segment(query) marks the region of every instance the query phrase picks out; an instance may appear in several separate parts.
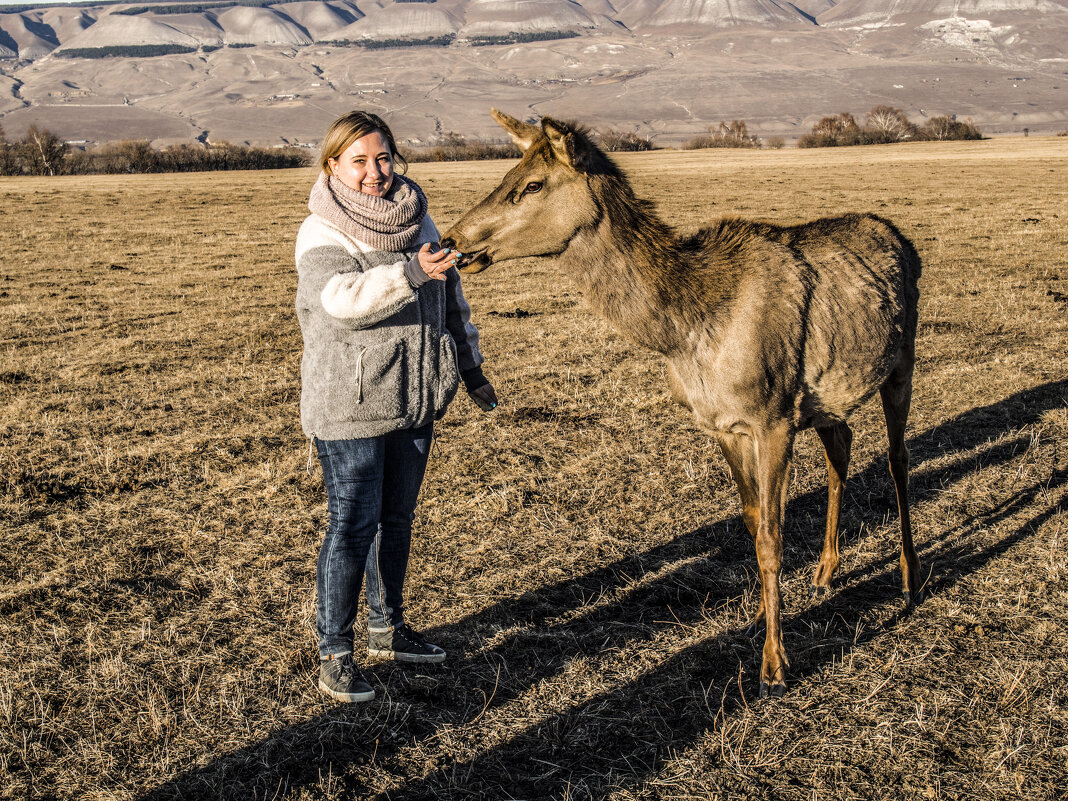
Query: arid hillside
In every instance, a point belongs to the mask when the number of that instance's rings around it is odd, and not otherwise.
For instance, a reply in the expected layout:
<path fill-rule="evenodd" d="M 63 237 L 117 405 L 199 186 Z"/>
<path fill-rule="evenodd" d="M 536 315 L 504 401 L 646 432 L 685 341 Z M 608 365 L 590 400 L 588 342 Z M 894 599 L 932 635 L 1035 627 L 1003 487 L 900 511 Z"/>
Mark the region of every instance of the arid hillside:
<path fill-rule="evenodd" d="M 403 138 L 421 144 L 450 132 L 493 138 L 499 134 L 484 112 L 493 104 L 517 115 L 581 117 L 600 127 L 636 133 L 673 146 L 726 120 L 744 119 L 755 134 L 795 139 L 821 117 L 845 111 L 861 115 L 879 104 L 900 107 L 917 123 L 937 114 L 971 118 L 988 134 L 1055 133 L 1068 128 L 1067 76 L 1068 4 L 1065 0 L 901 0 L 788 3 L 771 0 L 625 0 L 437 0 L 433 2 L 306 1 L 255 6 L 206 3 L 61 7 L 29 6 L 0 15 L 0 126 L 17 137 L 31 124 L 51 128 L 68 140 L 97 142 L 136 137 L 162 143 L 197 140 L 260 144 L 315 144 L 330 119 L 355 106 L 387 115 Z"/>

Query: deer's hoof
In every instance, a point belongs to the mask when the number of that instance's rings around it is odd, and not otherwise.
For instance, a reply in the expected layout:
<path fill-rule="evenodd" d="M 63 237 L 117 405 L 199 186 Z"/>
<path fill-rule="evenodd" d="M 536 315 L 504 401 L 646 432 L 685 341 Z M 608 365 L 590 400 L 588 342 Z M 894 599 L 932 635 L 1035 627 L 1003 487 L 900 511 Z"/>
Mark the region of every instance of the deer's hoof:
<path fill-rule="evenodd" d="M 830 593 L 830 588 L 826 586 L 816 585 L 815 584 L 810 586 L 809 598 L 818 597 L 826 595 Z"/>
<path fill-rule="evenodd" d="M 910 609 L 922 603 L 925 597 L 925 593 L 921 590 L 914 593 L 907 590 L 902 592 L 906 608 Z"/>
<path fill-rule="evenodd" d="M 746 636 L 752 639 L 757 638 L 764 630 L 764 623 L 762 619 L 758 619 L 751 622 L 747 627 L 745 631 Z"/>
<path fill-rule="evenodd" d="M 774 683 L 770 684 L 765 681 L 761 681 L 759 694 L 761 698 L 773 697 L 780 698 L 784 695 L 786 688 L 785 683 Z"/>

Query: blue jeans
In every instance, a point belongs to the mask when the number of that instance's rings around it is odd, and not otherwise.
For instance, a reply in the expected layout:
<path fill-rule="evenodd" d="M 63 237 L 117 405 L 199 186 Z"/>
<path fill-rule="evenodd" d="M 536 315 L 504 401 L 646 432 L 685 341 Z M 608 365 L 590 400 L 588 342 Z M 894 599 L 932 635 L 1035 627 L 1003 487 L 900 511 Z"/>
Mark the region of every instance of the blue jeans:
<path fill-rule="evenodd" d="M 329 520 L 317 562 L 317 610 L 316 623 L 321 657 L 353 651 L 354 633 L 360 591 L 365 575 L 369 630 L 386 631 L 403 624 L 403 587 L 409 556 L 414 509 L 425 471 L 433 435 L 433 423 L 420 428 L 399 430 L 376 438 L 315 441 L 327 493 Z"/>

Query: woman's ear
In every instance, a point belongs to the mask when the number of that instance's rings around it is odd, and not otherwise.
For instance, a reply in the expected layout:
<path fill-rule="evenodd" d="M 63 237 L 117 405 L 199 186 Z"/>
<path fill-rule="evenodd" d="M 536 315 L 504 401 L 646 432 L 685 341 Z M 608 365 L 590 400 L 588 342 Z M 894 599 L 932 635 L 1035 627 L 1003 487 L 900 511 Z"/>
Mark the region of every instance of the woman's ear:
<path fill-rule="evenodd" d="M 327 164 L 330 170 L 330 173 L 336 177 L 337 173 L 337 158 L 330 158 L 327 160 Z"/>

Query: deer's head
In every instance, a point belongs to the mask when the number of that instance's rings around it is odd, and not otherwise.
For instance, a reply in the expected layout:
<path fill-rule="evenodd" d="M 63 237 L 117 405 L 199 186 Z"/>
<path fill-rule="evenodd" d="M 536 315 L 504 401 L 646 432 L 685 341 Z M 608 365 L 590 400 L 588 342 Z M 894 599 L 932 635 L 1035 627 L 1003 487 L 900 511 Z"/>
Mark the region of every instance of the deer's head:
<path fill-rule="evenodd" d="M 616 171 L 616 167 L 589 139 L 584 130 L 574 125 L 543 117 L 540 126 L 522 122 L 494 109 L 491 114 L 524 153 L 521 161 L 507 173 L 499 186 L 477 205 L 468 211 L 443 237 L 442 244 L 460 250 L 466 257 L 460 271 L 467 273 L 480 272 L 494 262 L 532 256 L 550 256 L 562 253 L 576 234 L 599 219 L 601 211 L 590 189 L 590 176 Z"/>

